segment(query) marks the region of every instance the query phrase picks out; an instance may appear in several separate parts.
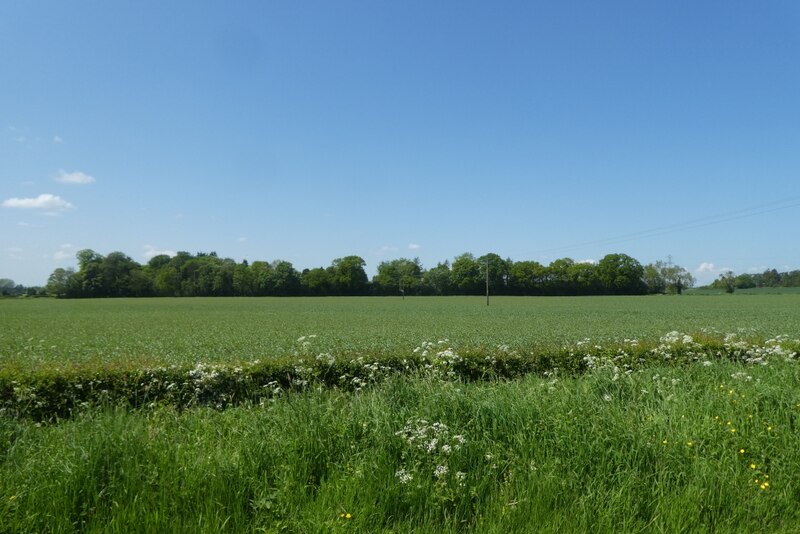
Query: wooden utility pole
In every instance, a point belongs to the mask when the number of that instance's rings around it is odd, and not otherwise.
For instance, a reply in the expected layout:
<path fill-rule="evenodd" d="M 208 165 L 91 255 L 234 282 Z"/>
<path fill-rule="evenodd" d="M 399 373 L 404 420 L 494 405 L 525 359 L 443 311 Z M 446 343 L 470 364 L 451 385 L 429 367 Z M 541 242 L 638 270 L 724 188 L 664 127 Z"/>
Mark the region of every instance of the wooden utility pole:
<path fill-rule="evenodd" d="M 486 264 L 486 305 L 489 306 L 489 260 L 487 257 Z"/>

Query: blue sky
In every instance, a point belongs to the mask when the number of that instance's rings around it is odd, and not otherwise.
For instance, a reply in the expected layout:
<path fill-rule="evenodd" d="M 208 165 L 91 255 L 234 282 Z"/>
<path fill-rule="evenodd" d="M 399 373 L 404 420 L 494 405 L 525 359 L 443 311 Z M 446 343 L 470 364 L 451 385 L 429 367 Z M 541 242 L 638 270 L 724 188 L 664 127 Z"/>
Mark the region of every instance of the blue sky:
<path fill-rule="evenodd" d="M 794 2 L 451 2 L 403 1 L 271 2 L 37 1 L 8 0 L 0 6 L 0 276 L 28 285 L 44 284 L 55 267 L 74 266 L 76 250 L 122 251 L 141 263 L 163 251 L 211 251 L 238 260 L 289 260 L 299 269 L 329 265 L 334 258 L 355 254 L 365 258 L 370 277 L 382 260 L 417 256 L 427 268 L 466 251 L 547 263 L 560 257 L 594 261 L 621 251 L 645 263 L 671 258 L 707 283 L 727 268 L 739 272 L 800 269 L 797 232 L 800 204 L 800 4 Z"/>

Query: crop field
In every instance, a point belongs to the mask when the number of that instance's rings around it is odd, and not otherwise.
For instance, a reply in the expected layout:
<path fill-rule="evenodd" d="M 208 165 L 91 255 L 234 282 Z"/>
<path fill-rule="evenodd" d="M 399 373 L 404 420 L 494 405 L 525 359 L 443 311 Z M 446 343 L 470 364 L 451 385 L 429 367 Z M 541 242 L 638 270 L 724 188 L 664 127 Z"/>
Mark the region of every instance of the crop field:
<path fill-rule="evenodd" d="M 800 332 L 800 294 L 779 295 L 747 295 L 619 297 L 496 297 L 487 308 L 483 297 L 358 298 L 229 298 L 68 300 L 0 300 L 0 368 L 31 369 L 46 367 L 187 365 L 199 363 L 232 363 L 288 356 L 298 349 L 298 338 L 313 335 L 313 350 L 341 356 L 372 357 L 408 354 L 423 341 L 447 340 L 457 349 L 504 345 L 521 351 L 558 346 L 588 338 L 594 342 L 605 343 L 627 339 L 654 340 L 673 330 L 693 334 L 707 330 L 764 339 L 780 335 L 794 335 Z"/>
<path fill-rule="evenodd" d="M 481 298 L 376 298 L 61 300 L 0 300 L 0 532 L 487 532 L 800 532 L 800 294 L 660 297 L 493 298 L 489 307 Z"/>

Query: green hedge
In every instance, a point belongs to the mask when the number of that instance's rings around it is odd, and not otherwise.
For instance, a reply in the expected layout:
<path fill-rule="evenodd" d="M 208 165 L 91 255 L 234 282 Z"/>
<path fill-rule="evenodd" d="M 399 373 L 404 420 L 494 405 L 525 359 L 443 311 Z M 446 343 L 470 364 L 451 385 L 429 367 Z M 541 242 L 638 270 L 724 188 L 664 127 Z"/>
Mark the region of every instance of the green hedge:
<path fill-rule="evenodd" d="M 190 368 L 176 366 L 127 370 L 100 368 L 68 371 L 46 370 L 17 375 L 12 371 L 0 372 L 0 416 L 48 421 L 69 417 L 85 407 L 101 404 L 125 405 L 134 408 L 172 405 L 181 409 L 196 406 L 211 406 L 221 409 L 233 405 L 265 403 L 288 392 L 313 387 L 326 387 L 357 391 L 395 374 L 424 374 L 457 381 L 513 379 L 529 374 L 571 376 L 587 372 L 631 373 L 653 364 L 698 364 L 713 365 L 714 360 L 723 359 L 754 365 L 766 365 L 772 358 L 782 358 L 794 361 L 800 348 L 800 341 L 781 337 L 758 342 L 742 340 L 730 335 L 726 336 L 703 334 L 694 337 L 673 331 L 656 342 L 646 343 L 630 340 L 602 346 L 586 340 L 556 349 L 539 349 L 523 352 L 505 346 L 453 349 L 449 341 L 425 342 L 407 354 L 368 359 L 342 359 L 326 353 L 314 355 L 300 354 L 263 361 L 246 362 L 238 365 L 197 364 Z"/>

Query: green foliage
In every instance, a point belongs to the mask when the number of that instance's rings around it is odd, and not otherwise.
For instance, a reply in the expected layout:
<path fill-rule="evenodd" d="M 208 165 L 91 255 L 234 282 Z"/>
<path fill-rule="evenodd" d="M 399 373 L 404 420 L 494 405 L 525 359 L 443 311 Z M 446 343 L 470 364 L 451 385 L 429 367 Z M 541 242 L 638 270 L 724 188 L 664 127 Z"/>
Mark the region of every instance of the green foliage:
<path fill-rule="evenodd" d="M 648 293 L 667 293 L 680 294 L 685 290 L 694 286 L 695 280 L 693 276 L 685 269 L 677 265 L 667 264 L 662 261 L 658 261 L 653 264 L 644 265 L 643 280 L 647 288 Z"/>
<path fill-rule="evenodd" d="M 705 335 L 698 341 L 688 335 L 671 332 L 655 342 L 632 340 L 603 346 L 582 341 L 557 348 L 549 347 L 522 353 L 506 345 L 473 347 L 456 350 L 447 340 L 427 341 L 406 353 L 387 354 L 375 359 L 338 357 L 330 353 L 314 351 L 314 335 L 300 337 L 291 357 L 246 361 L 228 365 L 199 362 L 192 366 L 147 367 L 126 369 L 97 367 L 70 370 L 44 369 L 28 373 L 9 371 L 0 373 L 0 415 L 45 420 L 65 418 L 86 407 L 107 404 L 133 407 L 167 405 L 182 409 L 195 406 L 211 406 L 219 409 L 238 404 L 263 404 L 278 392 L 320 386 L 351 390 L 359 390 L 400 374 L 418 374 L 458 381 L 517 378 L 533 373 L 545 376 L 555 374 L 571 376 L 585 371 L 606 368 L 617 374 L 634 372 L 650 365 L 667 362 L 680 365 L 721 359 L 750 363 L 764 363 L 781 358 L 794 361 L 800 348 L 800 341 L 780 337 L 758 344 L 730 335 L 723 337 Z"/>
<path fill-rule="evenodd" d="M 576 377 L 559 374 L 508 381 L 459 382 L 436 375 L 395 376 L 357 391 L 309 388 L 276 394 L 263 404 L 224 410 L 197 408 L 179 411 L 167 406 L 134 411 L 110 407 L 87 409 L 73 419 L 52 426 L 0 417 L 0 530 L 12 532 L 130 531 L 401 532 L 530 532 L 648 531 L 665 532 L 794 532 L 800 528 L 796 474 L 800 468 L 800 435 L 793 430 L 800 412 L 798 364 L 777 358 L 764 365 L 711 360 L 711 364 L 649 366 L 628 374 L 603 363 Z"/>
<path fill-rule="evenodd" d="M 478 262 L 471 253 L 464 253 L 455 258 L 451 267 L 450 286 L 453 294 L 464 295 L 475 295 L 484 292 L 485 286 L 484 277 L 481 276 L 481 269 Z"/>
<path fill-rule="evenodd" d="M 716 281 L 711 285 L 716 288 L 723 289 L 727 293 L 734 293 L 736 286 L 736 279 L 734 273 L 731 271 L 727 271 L 727 272 L 720 274 Z"/>
<path fill-rule="evenodd" d="M 422 268 L 418 257 L 413 260 L 402 258 L 394 260 L 381 262 L 378 267 L 378 272 L 372 281 L 373 293 L 380 295 L 418 295 L 424 293 L 422 275 Z"/>
<path fill-rule="evenodd" d="M 644 269 L 638 261 L 624 254 L 608 254 L 597 264 L 597 275 L 606 292 L 610 294 L 644 294 L 646 291 L 646 287 L 643 281 Z"/>

